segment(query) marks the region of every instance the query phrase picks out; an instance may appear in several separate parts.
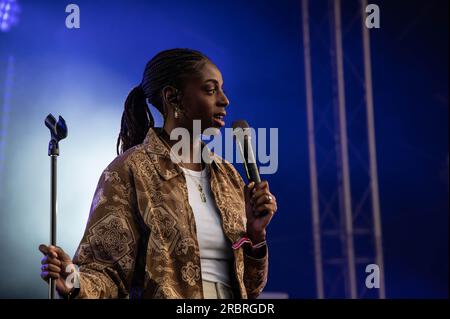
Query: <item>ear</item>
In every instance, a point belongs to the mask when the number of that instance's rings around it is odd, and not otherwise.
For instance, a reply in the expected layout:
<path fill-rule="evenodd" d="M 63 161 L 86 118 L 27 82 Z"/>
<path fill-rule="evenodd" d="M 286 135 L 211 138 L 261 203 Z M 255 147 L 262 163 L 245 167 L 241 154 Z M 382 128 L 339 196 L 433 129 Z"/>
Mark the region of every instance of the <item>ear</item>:
<path fill-rule="evenodd" d="M 179 104 L 180 101 L 179 90 L 172 86 L 165 86 L 162 90 L 162 94 L 163 100 L 166 105 L 170 105 L 173 107 Z"/>

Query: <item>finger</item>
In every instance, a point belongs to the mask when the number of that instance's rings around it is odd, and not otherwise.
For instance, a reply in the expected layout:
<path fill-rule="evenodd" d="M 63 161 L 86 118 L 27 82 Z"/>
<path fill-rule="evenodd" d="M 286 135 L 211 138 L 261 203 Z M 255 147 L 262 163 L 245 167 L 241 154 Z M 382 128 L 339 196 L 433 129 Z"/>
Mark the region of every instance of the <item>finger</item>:
<path fill-rule="evenodd" d="M 254 193 L 258 191 L 258 190 L 265 189 L 267 188 L 268 190 L 268 182 L 265 180 L 264 180 L 259 183 L 255 185 L 254 189 L 251 191 Z"/>
<path fill-rule="evenodd" d="M 48 251 L 48 247 L 46 245 L 42 244 L 40 245 L 39 246 L 39 251 L 40 251 L 45 255 L 47 255 Z"/>
<path fill-rule="evenodd" d="M 55 279 L 59 279 L 59 273 L 46 271 L 43 271 L 41 274 L 41 278 L 45 280 L 48 280 L 50 278 Z"/>
<path fill-rule="evenodd" d="M 57 273 L 61 273 L 61 268 L 53 264 L 45 264 L 41 266 L 41 271 L 48 271 Z"/>
<path fill-rule="evenodd" d="M 274 196 L 270 193 L 269 189 L 265 188 L 266 189 L 261 189 L 257 191 L 253 194 L 251 199 L 255 202 L 256 202 L 259 197 L 262 196 L 269 195 L 273 197 Z"/>
<path fill-rule="evenodd" d="M 254 188 L 255 184 L 256 183 L 253 182 L 249 183 L 249 184 L 245 186 L 245 196 L 250 197 L 251 193 L 251 192 Z"/>
<path fill-rule="evenodd" d="M 58 258 L 61 260 L 71 260 L 70 256 L 66 254 L 62 248 L 58 246 L 50 245 L 49 247 L 49 251 L 50 251 L 53 257 Z"/>
<path fill-rule="evenodd" d="M 62 263 L 59 259 L 46 256 L 42 258 L 41 263 L 42 264 L 53 264 L 59 267 L 60 267 Z"/>
<path fill-rule="evenodd" d="M 263 210 L 259 212 L 257 211 L 255 212 L 255 216 L 258 218 L 264 219 L 268 219 L 268 220 L 267 224 L 271 220 L 274 214 L 274 212 L 266 209 L 263 209 Z M 267 217 L 268 216 L 270 217 Z"/>
<path fill-rule="evenodd" d="M 49 248 L 47 255 L 50 258 L 54 258 L 54 259 L 58 258 L 58 255 L 55 250 L 53 250 Z"/>
<path fill-rule="evenodd" d="M 40 273 L 40 275 L 42 279 L 48 282 L 49 277 L 48 272 L 44 271 Z"/>
<path fill-rule="evenodd" d="M 60 260 L 64 262 L 72 262 L 72 258 L 60 247 L 57 246 L 57 252 Z"/>
<path fill-rule="evenodd" d="M 53 258 L 48 256 L 44 256 L 41 260 L 41 264 L 47 264 L 49 263 L 54 264 L 58 266 L 61 266 L 62 262 L 57 258 Z"/>
<path fill-rule="evenodd" d="M 257 206 L 254 211 L 258 214 L 261 214 L 263 212 L 274 213 L 275 208 L 273 204 L 262 204 L 258 206 Z"/>
<path fill-rule="evenodd" d="M 49 249 L 49 255 L 56 258 L 59 254 L 61 249 L 56 246 L 52 245 L 50 245 L 48 251 Z"/>
<path fill-rule="evenodd" d="M 275 198 L 270 192 L 266 192 L 260 195 L 260 196 L 253 200 L 254 201 L 254 205 L 255 207 L 261 204 L 266 203 L 273 203 L 275 202 Z"/>

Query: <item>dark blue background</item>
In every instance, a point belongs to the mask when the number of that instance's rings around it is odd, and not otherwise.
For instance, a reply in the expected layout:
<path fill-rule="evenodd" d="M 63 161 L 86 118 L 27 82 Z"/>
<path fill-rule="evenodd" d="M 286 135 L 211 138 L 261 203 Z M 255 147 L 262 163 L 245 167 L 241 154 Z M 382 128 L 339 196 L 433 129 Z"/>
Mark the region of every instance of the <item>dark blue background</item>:
<path fill-rule="evenodd" d="M 79 201 L 90 202 L 97 179 L 102 169 L 113 159 L 123 103 L 129 90 L 140 81 L 145 63 L 160 50 L 175 47 L 189 47 L 205 52 L 221 69 L 230 101 L 228 123 L 243 117 L 254 127 L 275 127 L 279 129 L 279 170 L 274 176 L 267 176 L 279 203 L 279 213 L 270 225 L 270 274 L 266 291 L 288 292 L 291 298 L 312 298 L 316 297 L 312 244 L 301 13 L 300 1 L 92 1 L 80 0 L 75 2 L 81 8 L 81 29 L 69 30 L 64 27 L 66 1 L 21 1 L 20 22 L 7 33 L 0 33 L 0 79 L 4 81 L 7 57 L 14 56 L 15 66 L 4 173 L 1 213 L 0 297 L 46 297 L 46 285 L 40 281 L 38 244 L 47 241 L 48 181 L 47 136 L 42 121 L 49 112 L 65 115 L 71 129 L 69 137 L 64 143 L 67 150 L 65 162 L 74 161 L 72 166 L 62 163 L 61 169 L 71 176 L 62 179 L 61 202 L 61 225 L 70 220 L 84 224 L 88 206 L 78 207 Z M 387 298 L 448 297 L 448 1 L 373 1 L 381 8 L 381 29 L 371 31 L 375 116 L 380 196 L 383 231 Z M 83 226 L 74 231 L 59 232 L 60 244 L 72 252 L 78 244 Z M 360 55 L 360 47 L 351 44 L 361 34 L 350 32 L 343 42 L 349 57 Z M 311 4 L 312 10 L 327 16 L 328 1 L 320 0 Z M 88 185 L 76 176 L 92 166 L 96 166 Z M 86 190 L 72 199 L 67 194 L 70 185 Z M 343 0 L 344 20 L 346 9 L 355 4 L 353 0 Z M 348 88 L 348 99 L 352 104 L 352 88 Z M 96 161 L 101 151 L 110 153 Z M 355 66 L 362 68 L 361 61 L 354 59 Z M 317 84 L 316 93 L 320 95 L 321 86 Z M 76 135 L 84 137 L 75 144 Z M 325 19 L 324 28 L 329 28 Z"/>

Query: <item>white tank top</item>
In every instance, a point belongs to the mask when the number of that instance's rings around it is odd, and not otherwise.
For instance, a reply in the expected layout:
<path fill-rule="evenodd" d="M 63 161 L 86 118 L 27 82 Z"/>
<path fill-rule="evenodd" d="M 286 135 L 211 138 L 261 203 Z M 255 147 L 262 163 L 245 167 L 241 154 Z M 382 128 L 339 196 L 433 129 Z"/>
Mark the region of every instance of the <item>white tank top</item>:
<path fill-rule="evenodd" d="M 206 168 L 201 171 L 195 171 L 182 168 L 186 178 L 188 193 L 188 199 L 194 215 L 196 224 L 197 235 L 200 251 L 202 278 L 204 280 L 223 283 L 224 284 L 230 286 L 230 272 L 233 255 L 231 245 L 227 239 L 223 231 L 220 213 L 218 209 L 211 191 L 210 182 L 210 176 L 209 172 Z M 199 189 L 200 184 L 203 194 Z"/>

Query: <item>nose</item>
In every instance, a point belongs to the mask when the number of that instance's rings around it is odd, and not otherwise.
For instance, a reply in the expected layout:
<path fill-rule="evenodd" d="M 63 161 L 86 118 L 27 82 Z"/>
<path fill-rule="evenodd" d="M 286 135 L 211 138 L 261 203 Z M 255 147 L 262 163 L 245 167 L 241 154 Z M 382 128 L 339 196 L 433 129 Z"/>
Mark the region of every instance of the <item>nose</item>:
<path fill-rule="evenodd" d="M 220 93 L 221 91 L 221 93 L 218 100 L 217 104 L 220 106 L 224 107 L 228 106 L 230 102 L 229 101 L 226 95 L 225 96 L 225 92 L 221 90 Z"/>

